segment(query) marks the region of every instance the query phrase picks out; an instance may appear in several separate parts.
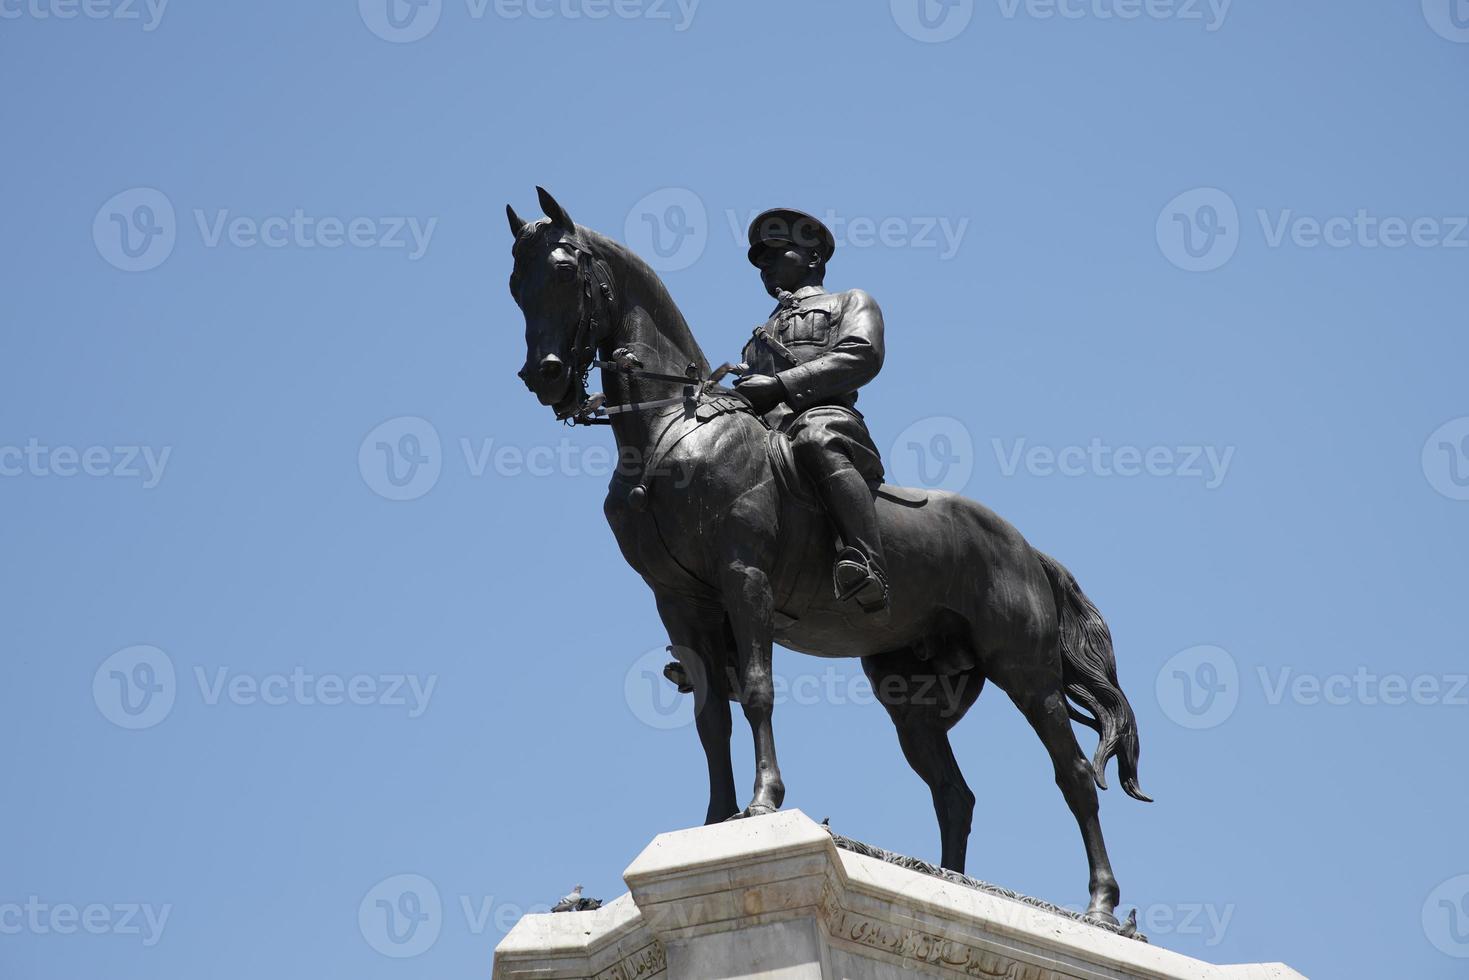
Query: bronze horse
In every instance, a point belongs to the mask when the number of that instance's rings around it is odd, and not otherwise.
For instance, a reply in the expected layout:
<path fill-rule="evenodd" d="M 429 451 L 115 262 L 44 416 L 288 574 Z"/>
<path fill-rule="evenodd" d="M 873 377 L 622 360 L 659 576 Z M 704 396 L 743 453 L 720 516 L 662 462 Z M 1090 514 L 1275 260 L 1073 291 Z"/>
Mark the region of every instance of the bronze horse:
<path fill-rule="evenodd" d="M 1051 756 L 1056 780 L 1081 830 L 1090 867 L 1088 915 L 1112 924 L 1119 891 L 1103 841 L 1096 787 L 1106 788 L 1104 769 L 1114 755 L 1125 792 L 1147 802 L 1136 781 L 1139 741 L 1133 712 L 1118 682 L 1109 629 L 1070 573 L 988 508 L 954 494 L 874 487 L 891 580 L 890 613 L 882 624 L 835 600 L 829 576 L 833 533 L 781 462 L 778 440 L 738 397 L 710 381 L 708 363 L 659 277 L 629 249 L 573 222 L 552 196 L 538 188 L 545 219 L 528 224 L 507 208 L 514 244 L 510 291 L 525 316 L 527 356 L 519 377 L 561 420 L 609 422 L 623 462 L 610 484 L 603 510 L 625 558 L 648 584 L 696 702 L 696 727 L 707 757 L 710 792 L 706 823 L 775 811 L 784 797 L 772 726 L 772 643 L 822 657 L 857 657 L 894 722 L 905 758 L 930 788 L 941 834 L 943 867 L 963 872 L 975 800 L 952 753 L 947 732 L 975 702 L 987 678 L 1007 693 L 1033 727 Z M 731 698 L 738 700 L 753 731 L 757 770 L 752 801 L 739 808 L 730 756 Z M 1071 718 L 1097 730 L 1100 742 L 1090 763 L 1075 738 Z M 588 399 L 586 375 L 600 367 L 606 396 Z"/>

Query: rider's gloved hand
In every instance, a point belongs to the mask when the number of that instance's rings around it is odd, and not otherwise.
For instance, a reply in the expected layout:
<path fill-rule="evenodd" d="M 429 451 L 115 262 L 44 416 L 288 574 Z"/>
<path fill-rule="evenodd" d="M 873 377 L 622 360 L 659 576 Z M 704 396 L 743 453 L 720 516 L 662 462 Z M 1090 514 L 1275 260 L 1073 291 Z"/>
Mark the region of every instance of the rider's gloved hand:
<path fill-rule="evenodd" d="M 748 375 L 736 383 L 736 390 L 749 401 L 756 412 L 763 415 L 786 400 L 787 394 L 783 382 L 777 377 L 765 375 Z"/>

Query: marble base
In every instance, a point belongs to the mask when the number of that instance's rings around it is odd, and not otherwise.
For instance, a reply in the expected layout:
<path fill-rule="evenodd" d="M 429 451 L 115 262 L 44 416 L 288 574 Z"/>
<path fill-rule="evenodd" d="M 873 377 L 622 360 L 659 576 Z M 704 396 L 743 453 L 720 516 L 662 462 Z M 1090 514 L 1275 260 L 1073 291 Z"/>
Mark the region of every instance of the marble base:
<path fill-rule="evenodd" d="M 706 980 L 761 977 L 782 980 L 896 980 L 913 976 L 994 980 L 1291 980 L 1303 977 L 1283 964 L 1215 966 L 1023 902 L 838 848 L 829 832 L 796 809 L 769 816 L 661 834 L 623 872 L 630 892 L 595 911 L 524 916 L 495 949 L 493 980 Z"/>

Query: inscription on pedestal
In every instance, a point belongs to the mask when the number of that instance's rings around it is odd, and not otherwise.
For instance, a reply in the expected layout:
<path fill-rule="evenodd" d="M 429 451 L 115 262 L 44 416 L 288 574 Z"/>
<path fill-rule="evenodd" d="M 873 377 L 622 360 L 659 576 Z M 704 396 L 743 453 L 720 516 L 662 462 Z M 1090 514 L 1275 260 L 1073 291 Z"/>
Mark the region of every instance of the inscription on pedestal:
<path fill-rule="evenodd" d="M 666 953 L 661 943 L 653 942 L 615 964 L 597 973 L 592 980 L 641 980 L 663 974 L 667 967 Z"/>

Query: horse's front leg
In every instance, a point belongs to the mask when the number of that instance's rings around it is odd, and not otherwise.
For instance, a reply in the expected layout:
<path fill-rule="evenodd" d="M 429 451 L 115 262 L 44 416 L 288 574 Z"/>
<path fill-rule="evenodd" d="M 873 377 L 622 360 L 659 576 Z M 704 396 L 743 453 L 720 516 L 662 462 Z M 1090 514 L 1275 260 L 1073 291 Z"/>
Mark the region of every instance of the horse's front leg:
<path fill-rule="evenodd" d="M 781 806 L 785 792 L 778 765 L 772 723 L 774 694 L 772 664 L 773 620 L 773 594 L 765 564 L 759 561 L 754 549 L 747 544 L 734 549 L 722 573 L 722 585 L 736 645 L 736 659 L 740 678 L 742 707 L 753 732 L 756 775 L 753 798 L 740 816 L 752 816 L 773 812 Z"/>
<path fill-rule="evenodd" d="M 677 598 L 659 595 L 657 599 L 658 609 L 673 646 L 673 653 L 683 666 L 695 698 L 695 721 L 701 743 L 705 751 L 709 778 L 709 804 L 705 824 L 724 821 L 739 811 L 730 753 L 732 724 L 726 671 L 732 657 L 724 627 L 724 616 L 720 610 L 707 610 Z"/>

